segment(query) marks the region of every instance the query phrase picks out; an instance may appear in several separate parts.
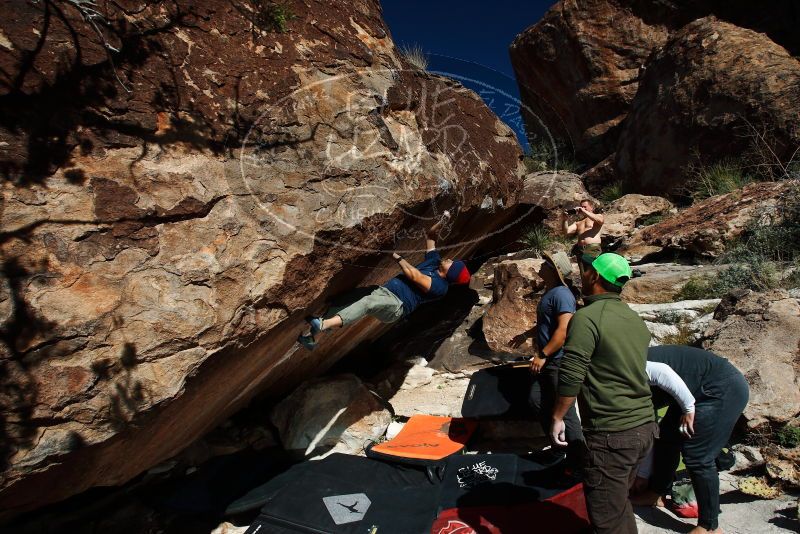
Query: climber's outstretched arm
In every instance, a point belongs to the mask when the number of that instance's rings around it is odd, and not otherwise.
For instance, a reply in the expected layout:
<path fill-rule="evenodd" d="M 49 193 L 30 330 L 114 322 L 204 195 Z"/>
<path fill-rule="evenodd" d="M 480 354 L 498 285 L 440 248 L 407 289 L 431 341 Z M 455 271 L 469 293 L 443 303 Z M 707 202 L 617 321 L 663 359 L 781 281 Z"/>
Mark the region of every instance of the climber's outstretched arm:
<path fill-rule="evenodd" d="M 398 263 L 400 267 L 407 279 L 419 287 L 423 293 L 427 293 L 430 289 L 432 284 L 432 280 L 430 276 L 424 274 L 399 255 L 393 252 L 393 257 Z"/>
<path fill-rule="evenodd" d="M 450 214 L 448 210 L 444 211 L 442 219 L 429 228 L 426 234 L 426 251 L 430 251 L 435 250 L 436 246 L 435 242 L 438 237 L 439 232 L 444 224 L 450 218 Z"/>

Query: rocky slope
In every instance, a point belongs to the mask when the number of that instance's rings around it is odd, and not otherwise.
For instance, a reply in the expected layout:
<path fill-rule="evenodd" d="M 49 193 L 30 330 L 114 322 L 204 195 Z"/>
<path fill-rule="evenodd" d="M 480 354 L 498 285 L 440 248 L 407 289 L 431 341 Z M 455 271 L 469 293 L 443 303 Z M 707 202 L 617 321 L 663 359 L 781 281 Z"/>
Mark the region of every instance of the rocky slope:
<path fill-rule="evenodd" d="M 608 182 L 623 178 L 632 191 L 656 194 L 671 192 L 683 183 L 680 171 L 698 151 L 709 161 L 741 154 L 742 145 L 749 145 L 760 134 L 769 133 L 758 148 L 766 152 L 768 145 L 774 153 L 767 163 L 785 162 L 800 143 L 797 111 L 800 42 L 794 29 L 800 20 L 798 4 L 784 0 L 757 6 L 751 3 L 714 0 L 660 2 L 653 0 L 582 0 L 556 3 L 538 23 L 521 33 L 510 46 L 510 54 L 521 91 L 525 119 L 531 134 L 542 136 L 544 130 L 567 143 L 581 162 L 600 167 L 591 173 L 592 181 Z"/>
<path fill-rule="evenodd" d="M 102 7 L 103 24 L 76 9 L 78 3 L 20 2 L 0 21 L 0 169 L 2 173 L 2 280 L 0 285 L 3 475 L 0 484 L 0 509 L 7 516 L 96 486 L 122 483 L 184 447 L 262 392 L 279 393 L 327 367 L 358 344 L 382 331 L 379 323 L 366 321 L 330 338 L 314 353 L 298 351 L 294 341 L 308 312 L 319 311 L 331 294 L 359 285 L 383 282 L 396 271 L 382 250 L 399 249 L 415 260 L 422 232 L 446 207 L 456 215 L 446 237 L 448 255 L 468 254 L 494 229 L 514 222 L 512 206 L 521 187 L 520 150 L 512 132 L 471 92 L 452 81 L 410 69 L 394 48 L 377 1 L 286 3 L 282 16 L 259 2 L 119 2 Z"/>

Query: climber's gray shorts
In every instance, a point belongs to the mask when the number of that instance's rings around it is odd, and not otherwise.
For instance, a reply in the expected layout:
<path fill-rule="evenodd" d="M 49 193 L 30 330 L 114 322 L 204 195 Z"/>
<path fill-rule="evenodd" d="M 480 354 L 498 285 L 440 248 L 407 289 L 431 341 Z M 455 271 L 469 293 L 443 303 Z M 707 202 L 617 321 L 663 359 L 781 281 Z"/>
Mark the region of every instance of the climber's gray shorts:
<path fill-rule="evenodd" d="M 355 301 L 339 306 L 331 307 L 325 315 L 327 317 L 340 316 L 344 327 L 366 316 L 372 316 L 384 323 L 393 323 L 403 318 L 403 305 L 401 300 L 392 292 L 382 286 L 376 288 L 368 294 Z"/>

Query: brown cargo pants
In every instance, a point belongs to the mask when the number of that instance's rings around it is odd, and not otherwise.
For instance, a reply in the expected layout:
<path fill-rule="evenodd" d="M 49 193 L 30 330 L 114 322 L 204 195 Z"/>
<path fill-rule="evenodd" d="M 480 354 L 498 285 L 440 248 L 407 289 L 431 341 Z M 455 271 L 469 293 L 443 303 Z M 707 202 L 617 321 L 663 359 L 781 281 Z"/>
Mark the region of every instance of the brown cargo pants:
<path fill-rule="evenodd" d="M 584 490 L 589 517 L 597 533 L 608 534 L 635 534 L 637 530 L 632 508 L 629 498 L 629 490 L 635 478 L 638 465 L 649 452 L 658 433 L 658 427 L 654 421 L 631 429 L 615 432 L 585 432 L 586 445 L 588 450 L 584 462 Z"/>

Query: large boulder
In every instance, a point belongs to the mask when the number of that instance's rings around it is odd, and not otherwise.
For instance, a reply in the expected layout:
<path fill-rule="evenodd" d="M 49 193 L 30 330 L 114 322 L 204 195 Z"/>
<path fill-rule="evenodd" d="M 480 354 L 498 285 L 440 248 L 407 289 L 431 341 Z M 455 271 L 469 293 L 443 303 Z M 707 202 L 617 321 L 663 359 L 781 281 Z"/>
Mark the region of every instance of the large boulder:
<path fill-rule="evenodd" d="M 676 295 L 689 280 L 696 277 L 711 277 L 730 266 L 726 265 L 684 265 L 672 263 L 648 263 L 635 266 L 641 275 L 630 280 L 623 286 L 622 297 L 627 303 L 648 304 L 654 304 L 674 302 Z"/>
<path fill-rule="evenodd" d="M 631 257 L 641 257 L 665 249 L 676 251 L 687 251 L 702 257 L 715 258 L 724 252 L 726 248 L 752 224 L 774 222 L 780 217 L 780 205 L 784 196 L 796 190 L 797 180 L 786 181 L 754 183 L 734 192 L 706 199 L 659 222 L 635 232 L 619 249 L 620 254 Z"/>
<path fill-rule="evenodd" d="M 525 175 L 523 179 L 523 188 L 519 198 L 520 203 L 538 206 L 547 211 L 576 206 L 582 199 L 591 198 L 583 184 L 580 175 L 565 171 L 541 171 Z"/>
<path fill-rule="evenodd" d="M 699 154 L 708 159 L 739 155 L 746 150 L 754 148 L 762 152 L 765 160 L 756 162 L 765 166 L 788 161 L 800 144 L 800 61 L 765 35 L 709 17 L 692 22 L 675 34 L 649 64 L 626 119 L 616 152 L 616 169 L 632 190 L 653 194 L 672 194 L 686 192 L 686 170 Z"/>
<path fill-rule="evenodd" d="M 555 4 L 540 21 L 517 36 L 510 46 L 510 57 L 520 89 L 523 116 L 530 132 L 542 135 L 542 124 L 554 137 L 570 140 L 580 160 L 597 162 L 612 152 L 616 144 L 619 127 L 636 92 L 641 68 L 646 62 L 651 50 L 666 43 L 670 29 L 660 22 L 649 23 L 655 13 L 660 14 L 663 10 L 644 2 L 618 2 L 614 0 L 589 0 L 580 2 L 562 1 Z"/>
<path fill-rule="evenodd" d="M 663 104 L 671 100 L 673 91 L 681 92 L 686 74 L 680 70 L 669 71 L 666 65 L 654 65 L 666 53 L 661 50 L 691 22 L 713 15 L 735 26 L 750 29 L 749 35 L 759 37 L 731 49 L 732 53 L 742 52 L 738 62 L 729 64 L 731 72 L 720 72 L 697 89 L 686 117 L 696 112 L 702 121 L 713 116 L 720 122 L 727 122 L 730 117 L 720 117 L 720 109 L 739 114 L 754 101 L 765 110 L 775 107 L 761 98 L 765 95 L 761 78 L 769 85 L 784 72 L 785 79 L 780 82 L 786 90 L 778 100 L 791 104 L 796 98 L 797 83 L 791 74 L 795 69 L 782 50 L 775 63 L 768 62 L 771 51 L 785 49 L 795 56 L 800 55 L 800 13 L 794 0 L 779 0 L 758 4 L 750 2 L 722 0 L 561 0 L 553 5 L 540 21 L 517 36 L 510 48 L 510 56 L 520 88 L 523 114 L 531 142 L 550 142 L 551 136 L 565 142 L 581 162 L 593 164 L 606 161 L 587 176 L 587 184 L 592 192 L 618 178 L 612 160 L 621 161 L 628 179 L 636 185 L 635 168 L 646 169 L 656 166 L 646 175 L 648 187 L 636 191 L 662 193 L 657 182 L 649 180 L 663 166 L 673 166 L 669 158 L 682 151 L 666 144 L 663 156 L 659 157 L 661 143 L 637 134 L 654 133 L 671 127 L 660 121 L 671 118 L 672 109 L 642 108 L 638 125 L 625 134 L 627 142 L 649 156 L 647 160 L 634 161 L 634 152 L 614 155 L 621 133 L 628 128 L 628 115 L 635 98 Z M 691 73 L 698 66 L 713 64 L 725 70 L 727 59 L 711 57 L 717 52 L 701 46 L 685 51 L 683 66 Z M 708 155 L 714 157 L 737 154 L 739 137 L 726 130 L 714 146 L 720 151 Z M 691 150 L 692 136 L 671 139 Z M 728 84 L 720 91 L 713 84 L 718 79 Z M 733 85 L 736 78 L 743 84 L 736 90 Z M 711 98 L 706 98 L 703 92 L 706 87 Z M 654 92 L 657 77 L 659 93 Z"/>
<path fill-rule="evenodd" d="M 750 427 L 756 427 L 765 423 L 785 423 L 800 414 L 800 370 L 797 365 L 800 360 L 800 302 L 783 290 L 774 290 L 766 293 L 750 292 L 737 300 L 735 307 L 719 320 L 713 320 L 705 334 L 704 347 L 730 360 L 744 375 L 750 385 L 750 399 L 744 414 Z"/>
<path fill-rule="evenodd" d="M 491 305 L 484 315 L 482 327 L 487 344 L 494 351 L 530 355 L 534 354 L 534 339 L 533 330 L 536 323 L 536 309 L 541 298 L 545 282 L 539 277 L 538 272 L 544 260 L 539 259 L 504 260 L 495 265 L 493 284 L 493 297 Z"/>
<path fill-rule="evenodd" d="M 646 222 L 650 219 L 667 214 L 672 208 L 672 204 L 665 198 L 657 196 L 650 196 L 635 194 L 627 194 L 613 201 L 604 209 L 604 223 L 602 228 L 603 236 L 608 239 L 618 239 L 630 235 L 637 226 Z"/>
<path fill-rule="evenodd" d="M 598 200 L 588 193 L 579 175 L 565 171 L 540 171 L 525 175 L 523 181 L 523 187 L 519 197 L 520 204 L 530 205 L 542 210 L 544 218 L 543 223 L 552 233 L 562 233 L 560 213 L 565 209 L 578 206 L 582 200 L 588 199 L 599 205 Z"/>
<path fill-rule="evenodd" d="M 391 421 L 392 416 L 381 401 L 352 373 L 315 379 L 302 384 L 274 408 L 270 416 L 271 421 L 277 429 L 284 449 L 308 456 L 317 453 L 338 452 L 348 454 L 363 454 L 367 446 L 382 437 Z"/>
<path fill-rule="evenodd" d="M 93 6 L 104 19 L 87 19 L 86 2 L 20 2 L 0 19 L 0 86 L 0 168 L 6 180 L 2 191 L 0 305 L 0 432 L 0 509 L 7 516 L 73 495 L 93 486 L 121 484 L 172 455 L 226 419 L 260 393 L 280 396 L 386 328 L 372 319 L 330 334 L 312 354 L 294 344 L 307 314 L 321 311 L 330 295 L 361 285 L 384 283 L 398 269 L 385 251 L 399 248 L 412 262 L 422 258 L 423 229 L 447 207 L 455 216 L 447 232 L 448 254 L 467 255 L 494 229 L 511 223 L 523 167 L 517 138 L 474 93 L 455 82 L 411 68 L 396 51 L 376 1 L 281 4 L 293 16 L 284 22 L 259 3 L 178 0 L 167 5 L 148 3 L 128 9 L 115 2 Z"/>

